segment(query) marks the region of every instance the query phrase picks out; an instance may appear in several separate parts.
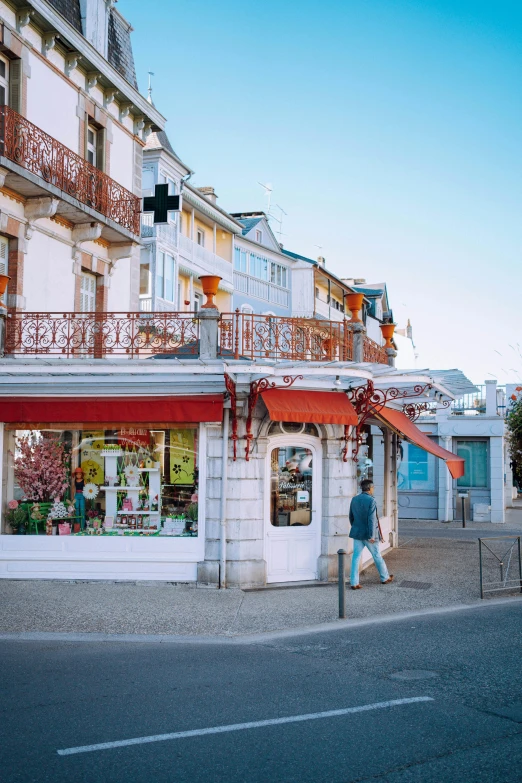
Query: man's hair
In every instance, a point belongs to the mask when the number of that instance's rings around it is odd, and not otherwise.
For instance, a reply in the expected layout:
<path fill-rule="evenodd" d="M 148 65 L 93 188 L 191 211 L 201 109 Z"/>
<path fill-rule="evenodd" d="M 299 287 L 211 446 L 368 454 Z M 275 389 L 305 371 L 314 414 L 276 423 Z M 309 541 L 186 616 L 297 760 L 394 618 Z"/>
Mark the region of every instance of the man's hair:
<path fill-rule="evenodd" d="M 373 482 L 369 479 L 364 479 L 361 483 L 361 491 L 364 492 L 368 492 L 371 488 L 373 486 Z"/>

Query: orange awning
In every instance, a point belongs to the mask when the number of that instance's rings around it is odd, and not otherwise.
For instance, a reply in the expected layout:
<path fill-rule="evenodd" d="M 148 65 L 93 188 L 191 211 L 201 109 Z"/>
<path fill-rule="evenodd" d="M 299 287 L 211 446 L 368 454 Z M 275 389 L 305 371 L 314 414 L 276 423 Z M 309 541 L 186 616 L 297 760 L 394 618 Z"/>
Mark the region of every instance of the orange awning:
<path fill-rule="evenodd" d="M 428 435 L 424 433 L 402 412 L 388 407 L 384 407 L 379 411 L 375 413 L 376 417 L 380 419 L 394 430 L 402 437 L 421 448 L 439 458 L 443 459 L 446 463 L 452 477 L 455 479 L 462 477 L 465 471 L 465 462 L 464 458 L 460 457 L 436 444 Z"/>
<path fill-rule="evenodd" d="M 351 425 L 357 425 L 358 421 L 357 413 L 344 392 L 311 391 L 276 388 L 261 392 L 262 396 L 273 421 L 309 423 Z"/>

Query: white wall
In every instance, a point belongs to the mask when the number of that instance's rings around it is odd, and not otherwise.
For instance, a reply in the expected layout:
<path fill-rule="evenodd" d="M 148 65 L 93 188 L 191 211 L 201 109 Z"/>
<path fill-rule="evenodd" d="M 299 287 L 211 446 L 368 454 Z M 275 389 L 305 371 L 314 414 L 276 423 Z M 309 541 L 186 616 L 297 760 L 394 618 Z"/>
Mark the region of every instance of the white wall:
<path fill-rule="evenodd" d="M 60 77 L 48 66 L 32 53 L 30 54 L 31 76 L 27 81 L 27 116 L 30 121 L 50 135 L 74 151 L 78 153 L 79 139 L 79 119 L 76 113 L 78 101 L 78 92 Z"/>
<path fill-rule="evenodd" d="M 380 322 L 371 316 L 368 316 L 366 322 L 367 336 L 373 340 L 379 345 L 382 345 L 383 343 L 382 335 L 379 324 Z"/>
<path fill-rule="evenodd" d="M 131 305 L 130 298 L 131 282 L 130 259 L 122 259 L 117 261 L 117 266 L 110 279 L 110 286 L 108 292 L 108 310 L 116 312 L 124 312 L 128 311 Z"/>
<path fill-rule="evenodd" d="M 26 308 L 28 312 L 42 311 L 46 312 L 74 311 L 74 301 L 75 279 L 72 268 L 73 263 L 70 246 L 35 231 L 31 239 L 27 244 L 28 251 L 25 257 L 24 272 L 24 294 L 26 298 Z"/>
<path fill-rule="evenodd" d="M 298 265 L 294 266 L 291 271 L 292 289 L 292 315 L 306 317 L 312 317 L 314 313 L 315 305 L 314 276 L 314 270 L 312 266 L 307 264 L 305 268 Z"/>
<path fill-rule="evenodd" d="M 111 177 L 129 190 L 133 191 L 134 151 L 134 140 L 114 123 L 112 124 L 113 140 L 110 152 L 110 171 L 108 172 Z"/>

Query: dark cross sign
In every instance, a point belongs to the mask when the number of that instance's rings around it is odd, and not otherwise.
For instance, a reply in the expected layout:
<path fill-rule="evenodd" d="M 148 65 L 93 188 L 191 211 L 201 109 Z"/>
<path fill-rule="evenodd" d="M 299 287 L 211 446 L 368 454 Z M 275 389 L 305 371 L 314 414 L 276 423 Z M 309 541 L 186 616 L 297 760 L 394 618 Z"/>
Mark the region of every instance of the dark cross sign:
<path fill-rule="evenodd" d="M 143 212 L 148 213 L 153 212 L 154 214 L 153 224 L 168 224 L 168 213 L 174 211 L 181 211 L 181 195 L 168 195 L 168 184 L 155 184 L 155 196 L 143 197 Z"/>

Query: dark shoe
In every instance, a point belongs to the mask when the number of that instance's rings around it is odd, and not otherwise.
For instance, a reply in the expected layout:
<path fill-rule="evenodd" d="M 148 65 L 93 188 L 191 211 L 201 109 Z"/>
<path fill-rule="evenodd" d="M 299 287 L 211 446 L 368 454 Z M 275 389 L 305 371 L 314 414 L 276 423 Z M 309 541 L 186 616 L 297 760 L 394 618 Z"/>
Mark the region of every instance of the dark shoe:
<path fill-rule="evenodd" d="M 388 579 L 385 581 L 380 583 L 383 584 L 387 584 L 392 582 L 394 578 L 394 575 L 390 575 Z"/>
<path fill-rule="evenodd" d="M 362 586 L 359 584 L 355 585 L 353 585 L 352 584 L 351 589 L 354 590 L 362 589 Z"/>

